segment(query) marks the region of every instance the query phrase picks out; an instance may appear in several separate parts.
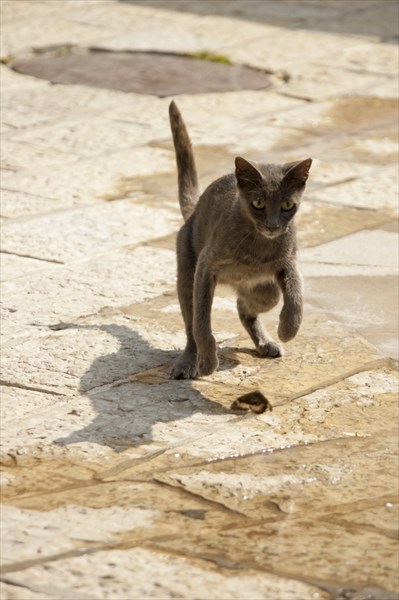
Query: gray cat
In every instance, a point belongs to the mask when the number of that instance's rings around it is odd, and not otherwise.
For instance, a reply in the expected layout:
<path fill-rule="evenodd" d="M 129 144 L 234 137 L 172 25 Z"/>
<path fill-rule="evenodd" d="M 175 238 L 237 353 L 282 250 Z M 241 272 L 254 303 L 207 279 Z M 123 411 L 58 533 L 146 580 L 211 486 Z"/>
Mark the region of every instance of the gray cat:
<path fill-rule="evenodd" d="M 254 343 L 259 354 L 272 358 L 282 356 L 282 348 L 269 337 L 258 315 L 273 308 L 278 303 L 282 291 L 284 304 L 279 317 L 278 337 L 284 342 L 291 340 L 298 332 L 302 318 L 302 281 L 296 266 L 296 238 L 293 218 L 298 208 L 312 162 L 310 158 L 302 161 L 280 165 L 268 164 L 256 164 L 238 156 L 235 160 L 235 174 L 226 175 L 216 180 L 199 196 L 196 169 L 190 140 L 184 122 L 176 105 L 173 101 L 168 108 L 176 155 L 180 207 L 185 223 L 178 233 L 177 246 L 178 277 L 177 284 L 179 300 L 186 330 L 187 341 L 185 350 L 173 365 L 170 376 L 175 379 L 188 379 L 210 374 L 218 368 L 216 343 L 211 330 L 211 309 L 216 283 L 228 284 L 236 290 L 238 313 L 241 321 Z"/>

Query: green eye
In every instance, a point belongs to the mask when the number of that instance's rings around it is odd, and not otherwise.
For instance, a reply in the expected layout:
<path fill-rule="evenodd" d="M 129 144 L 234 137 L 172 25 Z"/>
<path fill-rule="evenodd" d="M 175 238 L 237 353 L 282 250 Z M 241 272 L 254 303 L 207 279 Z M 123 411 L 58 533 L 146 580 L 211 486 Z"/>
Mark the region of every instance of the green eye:
<path fill-rule="evenodd" d="M 289 211 L 291 210 L 295 207 L 295 203 L 291 201 L 286 201 L 281 204 L 281 209 L 284 211 Z"/>
<path fill-rule="evenodd" d="M 253 200 L 252 201 L 251 203 L 254 208 L 258 210 L 261 210 L 265 208 L 265 201 L 262 199 L 258 198 Z"/>

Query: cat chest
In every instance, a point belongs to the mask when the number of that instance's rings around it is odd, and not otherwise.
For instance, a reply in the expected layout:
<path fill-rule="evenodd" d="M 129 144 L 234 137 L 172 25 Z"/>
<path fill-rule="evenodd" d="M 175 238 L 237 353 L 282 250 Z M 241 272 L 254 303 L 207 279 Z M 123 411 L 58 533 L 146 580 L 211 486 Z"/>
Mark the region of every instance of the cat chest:
<path fill-rule="evenodd" d="M 275 278 L 276 268 L 275 264 L 256 265 L 252 264 L 225 264 L 220 267 L 218 274 L 218 282 L 235 286 L 238 285 L 247 285 L 251 287 L 260 284 L 268 282 Z"/>

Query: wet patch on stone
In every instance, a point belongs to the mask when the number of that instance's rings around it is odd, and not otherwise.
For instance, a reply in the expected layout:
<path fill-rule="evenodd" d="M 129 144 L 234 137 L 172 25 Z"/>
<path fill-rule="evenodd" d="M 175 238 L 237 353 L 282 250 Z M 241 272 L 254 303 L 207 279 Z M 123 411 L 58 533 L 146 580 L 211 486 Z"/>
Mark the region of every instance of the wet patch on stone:
<path fill-rule="evenodd" d="M 270 77 L 264 72 L 244 65 L 233 65 L 223 61 L 195 58 L 183 55 L 152 52 L 111 52 L 91 49 L 85 51 L 68 47 L 68 48 L 53 49 L 49 52 L 41 51 L 30 57 L 16 59 L 10 63 L 11 68 L 18 72 L 62 84 L 77 84 L 142 94 L 150 94 L 162 97 L 186 93 L 192 94 L 221 92 L 244 89 L 255 90 L 264 90 L 271 87 Z"/>
<path fill-rule="evenodd" d="M 354 97 L 340 98 L 335 100 L 327 114 L 329 123 L 329 127 L 335 127 L 342 131 L 357 131 L 360 129 L 369 129 L 371 125 L 375 128 L 383 127 L 393 122 L 397 119 L 398 109 L 398 100 L 395 98 L 382 98 L 370 96 L 352 96 Z"/>

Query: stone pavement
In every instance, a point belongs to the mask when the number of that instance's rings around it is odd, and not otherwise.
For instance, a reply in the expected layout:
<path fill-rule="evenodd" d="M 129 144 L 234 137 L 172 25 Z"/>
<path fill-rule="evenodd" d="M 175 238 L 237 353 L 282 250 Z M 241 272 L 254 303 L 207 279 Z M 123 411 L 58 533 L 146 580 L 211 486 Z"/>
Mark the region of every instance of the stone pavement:
<path fill-rule="evenodd" d="M 174 237 L 181 223 L 176 197 L 175 166 L 167 115 L 170 98 L 130 94 L 79 85 L 62 86 L 16 73 L 2 63 L 2 354 L 3 568 L 1 590 L 3 599 L 142 599 L 146 598 L 308 600 L 381 600 L 398 597 L 397 410 L 397 164 L 398 70 L 396 2 L 385 0 L 230 2 L 116 2 L 112 0 L 2 0 L 2 62 L 56 45 L 94 46 L 108 50 L 205 51 L 227 56 L 232 62 L 269 70 L 273 83 L 272 89 L 178 96 L 178 102 L 192 135 L 203 186 L 230 169 L 235 154 L 271 162 L 313 157 L 312 175 L 298 220 L 302 267 L 306 284 L 306 314 L 299 336 L 287 345 L 284 359 L 269 360 L 256 357 L 237 317 L 232 293 L 221 287 L 214 301 L 213 325 L 220 348 L 221 367 L 213 376 L 191 382 L 167 380 L 169 366 L 185 342 L 175 289 Z M 273 405 L 273 412 L 237 414 L 229 407 L 240 394 L 260 388 Z M 278 310 L 264 317 L 274 332 Z"/>

